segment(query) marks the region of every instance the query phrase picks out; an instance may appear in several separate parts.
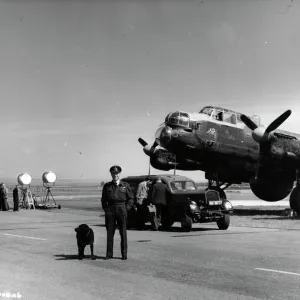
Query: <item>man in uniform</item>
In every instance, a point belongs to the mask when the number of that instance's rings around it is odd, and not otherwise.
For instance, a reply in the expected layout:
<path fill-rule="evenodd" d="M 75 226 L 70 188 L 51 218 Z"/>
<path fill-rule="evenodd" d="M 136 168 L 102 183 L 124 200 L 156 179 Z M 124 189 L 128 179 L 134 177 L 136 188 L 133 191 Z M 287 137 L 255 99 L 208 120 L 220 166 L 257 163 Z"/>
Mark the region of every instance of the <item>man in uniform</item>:
<path fill-rule="evenodd" d="M 156 182 L 153 186 L 151 194 L 151 202 L 154 206 L 155 204 L 156 212 L 153 216 L 152 225 L 152 229 L 156 231 L 159 227 L 161 220 L 162 215 L 165 209 L 167 202 L 167 192 L 168 192 L 166 184 L 164 184 L 161 180 L 161 178 L 157 178 Z"/>
<path fill-rule="evenodd" d="M 102 201 L 102 207 L 105 212 L 107 233 L 107 248 L 105 260 L 109 259 L 113 257 L 113 246 L 116 223 L 118 226 L 121 238 L 121 248 L 122 260 L 127 260 L 127 233 L 126 229 L 127 223 L 127 211 L 129 211 L 133 205 L 133 194 L 130 187 L 128 183 L 120 181 L 120 174 L 122 170 L 120 166 L 114 166 L 110 167 L 110 172 L 112 177 L 112 181 L 108 182 L 103 186 L 101 203 Z"/>

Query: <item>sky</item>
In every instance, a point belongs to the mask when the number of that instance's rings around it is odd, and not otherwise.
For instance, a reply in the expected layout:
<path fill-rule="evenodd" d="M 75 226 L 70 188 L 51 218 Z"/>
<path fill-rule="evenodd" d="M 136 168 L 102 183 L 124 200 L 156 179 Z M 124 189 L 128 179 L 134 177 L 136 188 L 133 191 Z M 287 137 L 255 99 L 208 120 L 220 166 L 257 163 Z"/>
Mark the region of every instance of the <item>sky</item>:
<path fill-rule="evenodd" d="M 119 0 L 96 1 L 38 0 L 1 0 L 0 5 L 0 100 L 1 105 L 0 130 L 1 145 L 0 150 L 0 178 L 17 178 L 18 174 L 27 172 L 34 178 L 41 178 L 44 171 L 52 170 L 58 178 L 110 180 L 109 168 L 116 163 L 123 168 L 122 176 L 148 174 L 149 159 L 138 142 L 140 136 L 152 145 L 156 130 L 169 112 L 179 110 L 197 113 L 205 105 L 215 105 L 239 111 L 248 115 L 256 114 L 260 115 L 262 123 L 267 125 L 287 109 L 292 109 L 292 116 L 279 128 L 300 133 L 300 31 L 300 4 L 298 0 L 184 0 Z M 204 175 L 201 171 L 185 172 L 176 172 L 198 181 L 204 180 Z M 151 168 L 151 174 L 174 172 L 163 172 Z"/>

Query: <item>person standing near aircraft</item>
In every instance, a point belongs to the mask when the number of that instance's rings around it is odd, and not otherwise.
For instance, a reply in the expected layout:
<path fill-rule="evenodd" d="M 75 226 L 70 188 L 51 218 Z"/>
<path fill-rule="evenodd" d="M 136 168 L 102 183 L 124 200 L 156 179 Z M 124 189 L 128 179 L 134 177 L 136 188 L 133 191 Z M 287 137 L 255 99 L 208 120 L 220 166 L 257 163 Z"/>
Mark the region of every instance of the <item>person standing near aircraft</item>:
<path fill-rule="evenodd" d="M 161 178 L 158 178 L 152 188 L 151 197 L 151 202 L 154 206 L 155 204 L 156 211 L 154 215 L 153 213 L 152 228 L 154 231 L 158 230 L 161 220 L 162 215 L 164 212 L 167 202 L 167 194 L 168 192 L 166 184 L 164 184 L 161 180 Z"/>
<path fill-rule="evenodd" d="M 137 202 L 136 200 L 137 214 L 137 225 L 139 229 L 143 229 L 145 228 L 145 224 L 144 219 L 145 213 L 147 206 L 149 198 L 149 189 L 151 184 L 151 180 L 149 178 L 148 180 L 141 182 L 138 186 L 138 187 L 136 195 Z"/>
<path fill-rule="evenodd" d="M 0 206 L 2 211 L 7 211 L 9 210 L 9 206 L 7 200 L 8 197 L 7 196 L 8 190 L 3 182 L 2 184 L 1 182 L 0 187 Z"/>
<path fill-rule="evenodd" d="M 13 211 L 19 211 L 19 189 L 17 184 L 13 191 L 13 199 L 14 207 Z"/>
<path fill-rule="evenodd" d="M 116 224 L 118 225 L 119 230 L 121 238 L 121 248 L 122 260 L 127 260 L 127 251 L 128 247 L 127 242 L 127 212 L 132 208 L 133 204 L 133 194 L 130 187 L 128 183 L 120 181 L 120 174 L 122 170 L 120 166 L 115 166 L 110 167 L 110 172 L 112 177 L 112 181 L 108 182 L 103 186 L 101 203 L 102 201 L 102 207 L 105 212 L 106 223 L 107 233 L 107 247 L 105 260 L 109 259 L 113 257 L 113 247 Z"/>

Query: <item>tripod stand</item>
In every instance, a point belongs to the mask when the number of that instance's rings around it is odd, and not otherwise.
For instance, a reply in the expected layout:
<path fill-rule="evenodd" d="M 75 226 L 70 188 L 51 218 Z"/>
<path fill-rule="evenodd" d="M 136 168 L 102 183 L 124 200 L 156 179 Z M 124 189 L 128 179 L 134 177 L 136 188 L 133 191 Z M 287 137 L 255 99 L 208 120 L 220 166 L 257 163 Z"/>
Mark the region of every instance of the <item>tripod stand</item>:
<path fill-rule="evenodd" d="M 43 195 L 41 203 L 39 206 L 41 207 L 48 208 L 56 208 L 60 209 L 62 207 L 59 205 L 57 205 L 55 200 L 52 194 L 51 189 L 54 185 L 53 183 L 51 187 L 49 184 L 43 184 L 44 188 Z M 50 202 L 51 201 L 55 204 L 50 204 Z"/>
<path fill-rule="evenodd" d="M 47 186 L 46 188 L 45 186 L 45 197 L 43 201 L 46 206 L 48 202 L 49 203 L 50 203 L 50 199 L 51 201 L 51 198 L 54 203 L 55 206 L 56 204 L 56 203 L 53 196 L 51 192 L 51 188 Z"/>

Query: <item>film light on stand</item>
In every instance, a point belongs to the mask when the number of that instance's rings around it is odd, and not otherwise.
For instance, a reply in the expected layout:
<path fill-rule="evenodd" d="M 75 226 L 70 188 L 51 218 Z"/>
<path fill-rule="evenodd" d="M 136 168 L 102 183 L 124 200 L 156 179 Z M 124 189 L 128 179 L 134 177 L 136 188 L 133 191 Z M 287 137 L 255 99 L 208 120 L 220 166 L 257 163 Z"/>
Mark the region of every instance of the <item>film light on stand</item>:
<path fill-rule="evenodd" d="M 19 207 L 28 209 L 28 208 L 32 209 L 31 208 L 35 209 L 35 206 L 32 194 L 30 187 L 31 180 L 32 180 L 31 176 L 27 173 L 22 173 L 18 175 L 17 180 L 21 190 L 21 196 L 19 199 Z"/>
<path fill-rule="evenodd" d="M 30 185 L 31 181 L 31 176 L 27 173 L 22 173 L 18 175 L 17 179 L 18 183 L 22 186 L 26 186 Z"/>
<path fill-rule="evenodd" d="M 52 171 L 48 171 L 43 173 L 42 178 L 44 188 L 43 191 L 42 203 L 38 206 L 41 208 L 56 208 L 60 209 L 62 207 L 59 205 L 57 205 L 51 192 L 51 188 L 55 185 L 56 179 L 56 175 Z M 50 201 L 54 202 L 52 203 L 54 204 L 50 204 Z"/>
<path fill-rule="evenodd" d="M 42 176 L 43 184 L 46 185 L 50 185 L 54 186 L 56 179 L 56 174 L 51 171 L 47 171 L 49 172 L 44 172 Z"/>

